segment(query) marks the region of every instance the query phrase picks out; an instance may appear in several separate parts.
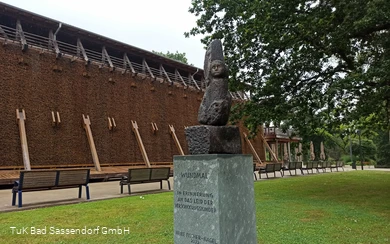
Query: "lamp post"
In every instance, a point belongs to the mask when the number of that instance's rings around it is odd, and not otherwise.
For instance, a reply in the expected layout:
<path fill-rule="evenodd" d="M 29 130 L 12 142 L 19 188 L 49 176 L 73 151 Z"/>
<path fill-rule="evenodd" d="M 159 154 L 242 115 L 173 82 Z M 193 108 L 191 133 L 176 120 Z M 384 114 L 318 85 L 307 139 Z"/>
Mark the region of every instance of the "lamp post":
<path fill-rule="evenodd" d="M 357 135 L 358 133 L 359 139 L 359 151 L 361 164 L 361 168 L 362 170 L 364 169 L 363 166 L 363 162 L 364 160 L 362 156 L 362 152 L 361 139 L 361 132 L 360 130 L 356 130 Z"/>

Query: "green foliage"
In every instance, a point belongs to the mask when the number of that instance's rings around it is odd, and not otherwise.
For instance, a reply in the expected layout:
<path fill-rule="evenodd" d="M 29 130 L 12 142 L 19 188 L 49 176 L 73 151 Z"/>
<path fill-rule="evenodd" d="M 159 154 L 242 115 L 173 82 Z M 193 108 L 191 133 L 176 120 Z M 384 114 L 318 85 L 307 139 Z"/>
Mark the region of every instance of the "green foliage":
<path fill-rule="evenodd" d="M 390 182 L 390 172 L 376 171 L 354 171 L 322 174 L 317 174 L 305 177 L 280 178 L 273 180 L 265 180 L 254 182 L 258 243 L 388 243 L 390 228 L 389 224 L 390 214 L 389 206 L 390 196 L 388 189 Z M 147 195 L 142 198 L 138 196 L 126 197 L 121 198 L 23 211 L 1 213 L 0 236 L 2 243 L 145 243 L 162 244 L 173 243 L 173 192 Z M 130 228 L 130 234 L 120 235 L 106 235 L 102 234 L 82 235 L 37 235 L 25 234 L 17 235 L 11 233 L 11 225 L 20 228 L 33 226 L 37 228 L 49 227 L 53 226 L 57 228 L 93 228 L 97 227 L 120 228 L 126 227 Z"/>
<path fill-rule="evenodd" d="M 351 160 L 351 156 L 349 155 L 343 155 L 341 158 L 345 165 L 351 165 L 353 161 L 354 162 L 356 163 L 357 161 L 357 155 L 353 155 Z"/>
<path fill-rule="evenodd" d="M 179 53 L 177 50 L 176 53 L 172 53 L 168 51 L 167 53 L 160 52 L 152 50 L 153 53 L 175 60 L 181 62 L 185 64 L 189 64 L 186 55 L 186 53 Z"/>
<path fill-rule="evenodd" d="M 378 146 L 377 160 L 377 164 L 380 165 L 385 165 L 390 166 L 390 149 L 389 132 L 380 131 L 378 134 L 379 134 L 376 140 L 377 148 Z"/>
<path fill-rule="evenodd" d="M 377 148 L 373 141 L 368 139 L 362 138 L 361 141 L 361 151 L 362 155 L 360 155 L 360 149 L 359 140 L 358 138 L 354 138 L 352 139 L 351 140 L 352 148 L 352 152 L 356 157 L 355 161 L 356 160 L 360 161 L 360 160 L 364 159 L 365 162 L 375 161 L 376 159 Z M 350 144 L 346 145 L 349 149 Z"/>
<path fill-rule="evenodd" d="M 230 70 L 230 89 L 246 90 L 252 94 L 251 101 L 240 108 L 246 111 L 240 113 L 254 129 L 263 122 L 281 121 L 299 130 L 300 135 L 312 135 L 317 127 L 330 130 L 340 124 L 363 118 L 363 127 L 369 126 L 376 128 L 389 128 L 390 110 L 390 29 L 390 1 L 384 0 L 365 1 L 331 0 L 313 1 L 291 0 L 276 0 L 272 1 L 262 0 L 192 0 L 192 6 L 189 11 L 199 17 L 195 27 L 185 34 L 190 35 L 205 34 L 203 41 L 206 45 L 213 39 L 223 39 L 225 58 Z"/>

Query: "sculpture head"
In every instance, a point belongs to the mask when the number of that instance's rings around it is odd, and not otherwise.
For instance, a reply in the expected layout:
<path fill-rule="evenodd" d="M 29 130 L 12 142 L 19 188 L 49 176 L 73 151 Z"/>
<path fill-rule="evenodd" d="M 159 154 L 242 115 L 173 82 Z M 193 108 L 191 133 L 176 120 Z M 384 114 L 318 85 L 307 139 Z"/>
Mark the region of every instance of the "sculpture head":
<path fill-rule="evenodd" d="M 222 60 L 213 60 L 210 65 L 210 73 L 211 77 L 218 78 L 224 78 L 228 76 L 228 73 L 227 68 L 225 64 Z"/>

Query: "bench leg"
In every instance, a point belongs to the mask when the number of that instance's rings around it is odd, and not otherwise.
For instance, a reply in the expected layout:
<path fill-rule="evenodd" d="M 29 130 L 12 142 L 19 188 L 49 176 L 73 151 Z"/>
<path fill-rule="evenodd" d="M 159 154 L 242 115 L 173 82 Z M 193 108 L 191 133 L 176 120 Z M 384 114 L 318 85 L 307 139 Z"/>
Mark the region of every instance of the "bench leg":
<path fill-rule="evenodd" d="M 282 177 L 284 177 L 284 173 L 282 169 L 280 172 Z"/>
<path fill-rule="evenodd" d="M 16 202 L 16 191 L 12 190 L 12 206 L 15 206 Z"/>
<path fill-rule="evenodd" d="M 120 181 L 120 193 L 123 194 L 123 185 Z"/>
<path fill-rule="evenodd" d="M 160 180 L 160 188 L 161 190 L 163 186 L 162 185 L 162 180 Z"/>
<path fill-rule="evenodd" d="M 168 189 L 171 190 L 170 182 L 171 181 L 167 180 L 168 185 Z"/>
<path fill-rule="evenodd" d="M 18 192 L 18 207 L 21 208 L 22 206 L 22 192 L 20 189 Z"/>
<path fill-rule="evenodd" d="M 254 171 L 254 175 L 256 182 L 257 180 L 256 171 L 255 173 Z"/>
<path fill-rule="evenodd" d="M 131 192 L 130 184 L 126 185 L 128 186 L 128 193 L 130 196 Z"/>
<path fill-rule="evenodd" d="M 89 186 L 87 183 L 85 186 L 86 190 L 86 195 L 88 201 L 90 198 Z"/>
<path fill-rule="evenodd" d="M 82 194 L 82 185 L 79 186 L 79 191 L 78 198 L 81 198 Z"/>

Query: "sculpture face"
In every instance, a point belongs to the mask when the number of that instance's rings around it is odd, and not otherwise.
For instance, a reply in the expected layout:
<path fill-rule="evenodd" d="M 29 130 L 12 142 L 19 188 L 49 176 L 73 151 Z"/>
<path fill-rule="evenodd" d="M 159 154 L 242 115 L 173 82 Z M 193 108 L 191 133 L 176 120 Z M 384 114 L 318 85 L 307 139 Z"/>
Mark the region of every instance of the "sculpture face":
<path fill-rule="evenodd" d="M 220 78 L 228 76 L 227 75 L 227 70 L 226 66 L 223 61 L 219 60 L 216 60 L 212 61 L 210 69 L 211 76 L 214 77 Z"/>

